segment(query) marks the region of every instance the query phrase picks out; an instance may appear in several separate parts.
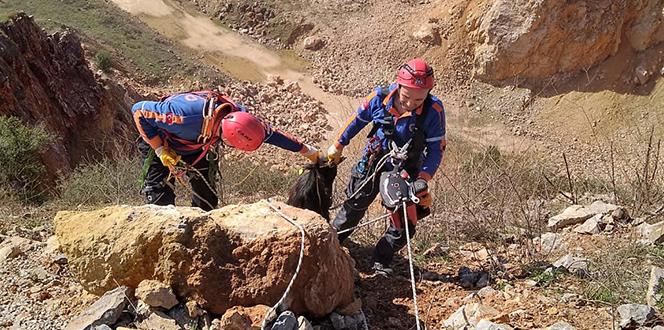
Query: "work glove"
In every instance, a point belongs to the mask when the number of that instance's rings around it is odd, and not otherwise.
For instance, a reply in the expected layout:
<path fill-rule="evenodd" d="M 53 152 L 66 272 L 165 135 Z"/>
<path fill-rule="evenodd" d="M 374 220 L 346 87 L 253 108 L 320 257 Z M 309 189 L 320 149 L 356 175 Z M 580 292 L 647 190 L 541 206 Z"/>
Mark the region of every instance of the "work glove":
<path fill-rule="evenodd" d="M 176 154 L 174 151 L 169 148 L 161 146 L 156 149 L 155 148 L 155 153 L 160 159 L 163 165 L 167 167 L 173 167 L 178 164 L 181 158 L 181 156 Z"/>
<path fill-rule="evenodd" d="M 335 143 L 328 147 L 325 157 L 328 162 L 332 165 L 336 165 L 340 163 L 341 161 L 342 154 L 343 150 L 343 145 Z"/>
<path fill-rule="evenodd" d="M 304 144 L 304 148 L 302 149 L 301 154 L 308 159 L 314 164 L 318 164 L 320 160 L 321 156 L 321 152 L 316 148 L 310 145 Z"/>
<path fill-rule="evenodd" d="M 428 184 L 426 180 L 422 178 L 419 178 L 413 183 L 415 195 L 420 199 L 418 205 L 425 207 L 430 207 L 432 203 L 432 197 L 428 190 Z"/>

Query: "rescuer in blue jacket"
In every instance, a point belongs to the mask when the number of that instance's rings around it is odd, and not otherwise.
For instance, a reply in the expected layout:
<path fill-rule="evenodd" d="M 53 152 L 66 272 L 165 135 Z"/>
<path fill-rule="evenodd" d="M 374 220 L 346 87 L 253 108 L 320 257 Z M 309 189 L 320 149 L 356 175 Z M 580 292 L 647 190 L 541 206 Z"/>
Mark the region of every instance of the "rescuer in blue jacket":
<path fill-rule="evenodd" d="M 405 168 L 411 178 L 428 182 L 433 177 L 441 163 L 446 144 L 445 129 L 445 113 L 441 101 L 429 93 L 434 85 L 434 71 L 424 60 L 414 59 L 399 67 L 396 82 L 386 89 L 378 87 L 366 99 L 348 120 L 335 141 L 327 150 L 326 155 L 330 163 L 339 163 L 343 149 L 369 122 L 373 124 L 363 156 L 352 169 L 346 193 L 348 197 L 331 225 L 339 231 L 356 226 L 363 217 L 379 191 L 380 172 L 391 170 L 389 163 L 376 170 L 377 161 L 388 152 L 391 141 L 400 147 L 411 141 Z M 374 269 L 378 272 L 385 274 L 392 272 L 389 266 L 395 253 L 405 246 L 406 242 L 404 227 L 392 225 L 378 242 L 373 253 Z M 417 214 L 423 215 L 428 214 L 432 199 L 427 190 L 421 196 Z M 375 179 L 361 187 L 374 171 L 378 172 Z M 352 230 L 339 235 L 339 240 L 344 241 L 352 232 Z M 409 222 L 409 230 L 411 237 L 415 232 L 415 225 Z"/>
<path fill-rule="evenodd" d="M 215 91 L 203 91 L 174 94 L 159 101 L 142 101 L 133 105 L 132 111 L 135 124 L 142 138 L 138 145 L 144 160 L 144 166 L 148 166 L 143 189 L 147 203 L 161 205 L 175 204 L 175 194 L 167 179 L 181 160 L 197 169 L 199 175 L 190 175 L 190 184 L 193 192 L 192 205 L 207 210 L 215 208 L 218 203 L 213 182 L 206 182 L 209 172 L 209 157 L 215 144 L 222 141 L 227 145 L 245 151 L 254 151 L 264 142 L 291 151 L 300 153 L 314 163 L 318 161 L 319 153 L 316 148 L 302 143 L 296 139 L 274 128 L 246 111 L 244 107 Z"/>

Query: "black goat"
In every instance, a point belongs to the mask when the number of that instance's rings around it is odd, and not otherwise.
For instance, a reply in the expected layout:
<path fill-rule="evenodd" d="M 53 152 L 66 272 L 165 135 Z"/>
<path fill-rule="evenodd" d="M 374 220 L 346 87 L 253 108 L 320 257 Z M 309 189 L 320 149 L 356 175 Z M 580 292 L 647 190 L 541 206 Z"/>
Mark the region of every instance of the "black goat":
<path fill-rule="evenodd" d="M 332 197 L 333 183 L 337 173 L 337 166 L 322 166 L 318 164 L 305 166 L 304 171 L 298 179 L 295 184 L 291 189 L 287 203 L 289 205 L 305 209 L 311 210 L 319 214 L 324 218 L 329 221 L 330 216 L 329 212 L 332 202 Z"/>

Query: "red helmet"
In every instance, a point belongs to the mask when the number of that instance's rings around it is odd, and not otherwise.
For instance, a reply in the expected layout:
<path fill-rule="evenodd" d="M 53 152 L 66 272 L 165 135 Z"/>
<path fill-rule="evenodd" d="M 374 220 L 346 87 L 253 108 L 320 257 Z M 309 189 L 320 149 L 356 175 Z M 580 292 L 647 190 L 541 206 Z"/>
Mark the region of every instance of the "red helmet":
<path fill-rule="evenodd" d="M 401 66 L 398 71 L 397 78 L 397 83 L 402 86 L 420 89 L 431 89 L 435 85 L 433 69 L 422 59 L 413 59 Z"/>
<path fill-rule="evenodd" d="M 237 111 L 229 114 L 224 117 L 221 124 L 222 128 L 222 138 L 228 145 L 244 151 L 253 151 L 259 148 L 265 138 L 265 126 L 260 120 L 251 114 L 246 112 Z"/>

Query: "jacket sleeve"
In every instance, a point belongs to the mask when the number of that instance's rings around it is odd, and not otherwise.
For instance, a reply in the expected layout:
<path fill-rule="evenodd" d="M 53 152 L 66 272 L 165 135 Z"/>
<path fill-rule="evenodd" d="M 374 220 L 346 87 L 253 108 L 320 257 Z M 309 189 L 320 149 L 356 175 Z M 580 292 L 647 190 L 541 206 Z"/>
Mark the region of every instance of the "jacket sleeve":
<path fill-rule="evenodd" d="M 427 114 L 427 121 L 425 125 L 426 147 L 426 155 L 423 161 L 421 172 L 418 176 L 426 180 L 430 180 L 436 172 L 442 161 L 447 142 L 446 139 L 446 131 L 444 107 L 440 101 L 436 100 L 432 105 Z"/>
<path fill-rule="evenodd" d="M 336 139 L 336 143 L 343 146 L 347 146 L 350 142 L 352 138 L 356 136 L 366 125 L 372 121 L 373 117 L 373 110 L 381 101 L 378 95 L 378 89 L 367 96 L 354 114 L 347 120 Z"/>
<path fill-rule="evenodd" d="M 147 142 L 153 149 L 157 149 L 158 147 L 162 146 L 163 142 L 158 132 L 158 127 L 156 121 L 161 115 L 156 109 L 156 105 L 160 102 L 148 101 L 142 101 L 134 104 L 132 107 L 132 112 L 135 125 L 139 133 L 145 142 Z"/>
<path fill-rule="evenodd" d="M 302 151 L 303 147 L 303 143 L 287 133 L 272 128 L 268 126 L 266 128 L 266 137 L 264 141 L 269 144 L 274 145 L 283 149 L 288 150 L 294 152 L 298 152 Z"/>

